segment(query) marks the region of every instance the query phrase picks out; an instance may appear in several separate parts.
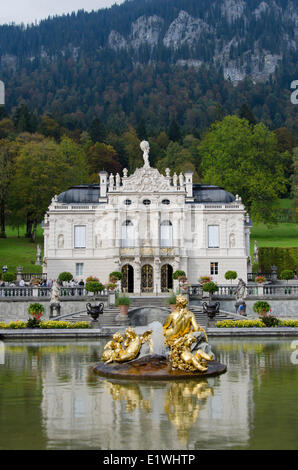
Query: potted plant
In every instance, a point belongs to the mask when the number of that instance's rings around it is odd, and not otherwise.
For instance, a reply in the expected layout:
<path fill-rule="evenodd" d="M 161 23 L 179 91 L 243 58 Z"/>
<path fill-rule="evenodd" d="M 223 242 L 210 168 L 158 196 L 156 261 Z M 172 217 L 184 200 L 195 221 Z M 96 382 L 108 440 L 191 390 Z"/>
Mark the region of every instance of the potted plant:
<path fill-rule="evenodd" d="M 209 300 L 208 305 L 206 301 L 202 304 L 204 312 L 207 313 L 209 318 L 211 319 L 218 313 L 220 304 L 217 302 L 213 303 L 211 302 L 212 298 L 212 294 L 213 294 L 219 290 L 218 286 L 212 281 L 206 283 L 202 286 L 202 290 L 209 293 Z"/>
<path fill-rule="evenodd" d="M 43 316 L 44 312 L 44 308 L 42 304 L 38 303 L 29 304 L 28 313 L 33 317 L 29 319 L 27 323 L 27 328 L 39 328 L 40 326 L 41 317 Z"/>
<path fill-rule="evenodd" d="M 116 283 L 110 282 L 112 283 L 109 283 L 105 284 L 105 288 L 110 291 L 114 291 L 115 290 L 117 286 Z"/>
<path fill-rule="evenodd" d="M 259 284 L 261 284 L 265 282 L 266 282 L 266 278 L 264 276 L 260 275 L 259 275 L 255 277 L 255 281 Z"/>
<path fill-rule="evenodd" d="M 268 302 L 264 301 L 256 301 L 253 306 L 253 310 L 260 316 L 267 316 L 269 311 L 271 310 L 271 308 Z"/>
<path fill-rule="evenodd" d="M 202 276 L 199 278 L 199 282 L 202 286 L 203 285 L 207 283 L 212 281 L 212 277 L 210 276 Z"/>
<path fill-rule="evenodd" d="M 173 311 L 176 309 L 176 295 L 171 291 L 169 296 L 168 296 L 166 300 L 166 304 L 170 306 L 172 312 Z"/>
<path fill-rule="evenodd" d="M 128 314 L 128 310 L 131 303 L 131 299 L 127 296 L 125 295 L 121 295 L 116 298 L 116 300 L 115 305 L 119 307 L 121 316 L 122 315 L 126 315 Z"/>

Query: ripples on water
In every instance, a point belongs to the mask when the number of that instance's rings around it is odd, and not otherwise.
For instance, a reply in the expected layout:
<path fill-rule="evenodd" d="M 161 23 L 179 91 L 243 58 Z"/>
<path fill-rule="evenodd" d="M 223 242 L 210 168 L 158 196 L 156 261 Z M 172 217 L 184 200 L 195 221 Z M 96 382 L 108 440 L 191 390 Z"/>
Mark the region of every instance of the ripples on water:
<path fill-rule="evenodd" d="M 98 341 L 7 342 L 5 346 L 5 362 L 0 367 L 0 449 L 190 449 L 297 449 L 298 411 L 297 396 L 298 366 L 291 363 L 291 341 L 284 339 L 274 340 L 218 339 L 211 340 L 217 360 L 227 364 L 228 370 L 226 374 L 203 381 L 151 382 L 119 382 L 101 378 L 93 373 L 92 366 L 99 362 L 105 340 Z"/>

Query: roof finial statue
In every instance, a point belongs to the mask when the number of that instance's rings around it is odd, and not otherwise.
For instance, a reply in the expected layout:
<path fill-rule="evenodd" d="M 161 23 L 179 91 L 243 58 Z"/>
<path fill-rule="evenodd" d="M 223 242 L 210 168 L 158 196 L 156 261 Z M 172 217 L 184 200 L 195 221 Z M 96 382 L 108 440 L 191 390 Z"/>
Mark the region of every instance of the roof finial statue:
<path fill-rule="evenodd" d="M 150 149 L 149 142 L 147 141 L 142 141 L 140 145 L 140 147 L 143 152 L 144 166 L 146 167 L 150 167 L 149 158 L 149 153 Z"/>

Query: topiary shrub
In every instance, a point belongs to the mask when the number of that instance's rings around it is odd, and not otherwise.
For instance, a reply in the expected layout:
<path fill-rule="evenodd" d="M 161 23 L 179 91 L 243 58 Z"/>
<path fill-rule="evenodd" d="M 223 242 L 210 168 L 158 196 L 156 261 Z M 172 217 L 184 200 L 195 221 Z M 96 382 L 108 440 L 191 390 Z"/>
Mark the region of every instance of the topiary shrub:
<path fill-rule="evenodd" d="M 186 273 L 182 270 L 176 270 L 173 274 L 173 276 L 172 274 L 173 279 L 177 280 L 178 279 L 181 277 L 185 277 L 186 279 Z"/>
<path fill-rule="evenodd" d="M 72 280 L 73 279 L 73 275 L 69 272 L 63 272 L 59 274 L 58 279 L 61 282 L 68 282 Z"/>
<path fill-rule="evenodd" d="M 280 273 L 279 279 L 280 278 L 282 280 L 287 280 L 287 281 L 291 279 L 293 279 L 294 275 L 293 271 L 288 269 L 284 270 Z"/>
<path fill-rule="evenodd" d="M 263 316 L 267 314 L 270 310 L 271 308 L 267 301 L 257 301 L 253 306 L 253 310 L 261 316 Z"/>
<path fill-rule="evenodd" d="M 86 283 L 85 287 L 86 291 L 96 293 L 100 292 L 104 290 L 104 285 L 101 283 L 97 281 L 90 281 Z"/>
<path fill-rule="evenodd" d="M 15 281 L 16 277 L 17 276 L 13 273 L 7 272 L 2 274 L 2 280 L 5 282 L 11 282 Z"/>
<path fill-rule="evenodd" d="M 202 287 L 202 290 L 205 292 L 209 292 L 209 294 L 213 294 L 219 290 L 219 287 L 213 281 L 205 283 Z"/>
<path fill-rule="evenodd" d="M 237 273 L 236 271 L 232 271 L 230 270 L 226 272 L 225 275 L 225 279 L 228 280 L 235 280 L 237 277 Z"/>
<path fill-rule="evenodd" d="M 113 271 L 115 272 L 111 272 L 109 275 L 110 280 L 121 280 L 123 276 L 121 272 L 117 271 Z"/>

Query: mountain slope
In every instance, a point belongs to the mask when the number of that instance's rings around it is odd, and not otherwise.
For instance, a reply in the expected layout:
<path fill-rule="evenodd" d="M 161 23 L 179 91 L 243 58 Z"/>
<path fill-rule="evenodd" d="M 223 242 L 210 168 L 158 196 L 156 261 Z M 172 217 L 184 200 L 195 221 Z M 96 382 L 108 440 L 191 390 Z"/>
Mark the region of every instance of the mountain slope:
<path fill-rule="evenodd" d="M 0 27 L 0 72 L 2 80 L 6 81 L 8 91 L 7 102 L 9 109 L 22 100 L 39 112 L 47 111 L 57 115 L 66 115 L 83 112 L 89 120 L 94 113 L 105 118 L 117 115 L 123 120 L 135 122 L 142 113 L 152 126 L 157 114 L 161 125 L 166 125 L 170 116 L 175 116 L 185 126 L 197 126 L 207 107 L 221 105 L 226 112 L 234 111 L 241 102 L 246 101 L 258 117 L 263 119 L 271 126 L 280 126 L 289 119 L 291 128 L 294 111 L 287 102 L 290 82 L 298 77 L 297 66 L 298 15 L 296 0 L 251 0 L 247 2 L 240 0 L 130 0 L 121 5 L 91 13 L 81 12 L 43 21 L 39 24 L 26 28 L 11 25 Z M 229 83 L 236 84 L 246 79 L 252 79 L 244 85 L 245 93 L 242 88 L 233 89 Z M 213 120 L 209 109 L 207 113 L 207 121 Z M 176 93 L 184 95 L 184 101 L 180 100 Z M 188 118 L 189 114 L 196 114 L 196 118 Z M 211 94 L 205 104 L 207 91 Z M 267 94 L 261 98 L 260 91 Z M 149 110 L 155 117 L 148 115 Z"/>

